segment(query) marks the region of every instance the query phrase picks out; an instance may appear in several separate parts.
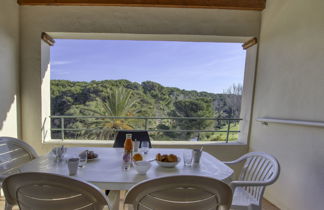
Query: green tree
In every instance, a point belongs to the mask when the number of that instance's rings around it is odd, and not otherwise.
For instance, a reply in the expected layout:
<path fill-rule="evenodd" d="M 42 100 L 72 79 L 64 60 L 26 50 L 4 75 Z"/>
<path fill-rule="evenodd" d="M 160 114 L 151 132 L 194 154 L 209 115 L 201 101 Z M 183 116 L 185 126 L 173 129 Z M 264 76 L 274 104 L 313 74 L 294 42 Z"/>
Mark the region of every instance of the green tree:
<path fill-rule="evenodd" d="M 132 91 L 128 89 L 122 87 L 118 87 L 113 89 L 105 99 L 98 98 L 96 101 L 88 103 L 88 107 L 82 108 L 84 114 L 92 116 L 107 116 L 116 117 L 133 116 L 138 111 L 134 109 L 137 100 L 132 95 Z M 116 119 L 98 118 L 96 119 L 90 120 L 86 123 L 88 128 L 93 128 L 94 129 L 87 133 L 88 137 L 98 137 L 101 139 L 106 139 L 113 138 L 116 129 L 127 129 L 125 130 L 133 129 L 132 120 L 122 119 Z"/>
<path fill-rule="evenodd" d="M 176 117 L 214 117 L 214 111 L 212 105 L 211 100 L 210 100 L 203 98 L 199 98 L 195 99 L 189 99 L 181 100 L 174 102 L 174 108 L 170 113 L 171 116 Z M 174 126 L 181 129 L 186 130 L 201 130 L 212 127 L 213 123 L 214 122 L 210 120 L 206 120 L 196 119 L 187 120 L 177 119 L 179 120 L 175 120 L 175 122 Z M 195 134 L 192 132 L 186 132 L 184 137 L 191 137 Z"/>

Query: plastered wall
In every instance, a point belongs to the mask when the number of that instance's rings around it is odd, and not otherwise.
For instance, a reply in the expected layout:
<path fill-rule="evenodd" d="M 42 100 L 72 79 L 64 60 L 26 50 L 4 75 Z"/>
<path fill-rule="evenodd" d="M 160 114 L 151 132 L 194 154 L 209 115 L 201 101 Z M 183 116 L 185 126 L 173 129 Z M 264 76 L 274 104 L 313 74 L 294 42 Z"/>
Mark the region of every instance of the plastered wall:
<path fill-rule="evenodd" d="M 255 120 L 259 117 L 268 117 L 288 119 L 319 121 L 324 121 L 324 45 L 323 39 L 324 35 L 324 2 L 320 0 L 307 1 L 303 0 L 267 0 L 267 5 L 262 15 L 259 49 L 259 58 L 256 79 L 252 132 L 250 144 L 250 150 L 267 152 L 276 156 L 281 164 L 281 172 L 279 180 L 265 191 L 267 198 L 282 209 L 299 210 L 322 210 L 324 206 L 324 128 L 277 124 L 271 124 L 265 126 Z"/>
<path fill-rule="evenodd" d="M 1 0 L 0 5 L 0 136 L 10 136 L 17 137 L 19 134 L 19 81 L 18 83 L 19 78 L 18 74 L 19 68 L 19 57 L 18 53 L 19 43 L 19 8 L 15 1 L 9 0 Z"/>

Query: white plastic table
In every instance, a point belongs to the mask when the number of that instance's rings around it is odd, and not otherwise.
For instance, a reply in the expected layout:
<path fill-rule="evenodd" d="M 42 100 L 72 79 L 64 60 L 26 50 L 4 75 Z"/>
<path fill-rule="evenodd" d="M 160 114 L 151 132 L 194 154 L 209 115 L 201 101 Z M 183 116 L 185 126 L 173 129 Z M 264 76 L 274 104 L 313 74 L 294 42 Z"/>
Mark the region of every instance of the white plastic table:
<path fill-rule="evenodd" d="M 199 166 L 195 167 L 188 167 L 184 166 L 183 162 L 179 163 L 175 168 L 165 168 L 159 167 L 155 161 L 152 162 L 152 166 L 146 175 L 139 175 L 133 167 L 127 170 L 122 169 L 122 157 L 123 149 L 119 148 L 101 148 L 97 147 L 89 148 L 76 147 L 72 148 L 68 148 L 66 156 L 70 154 L 77 154 L 86 149 L 92 150 L 100 156 L 95 160 L 89 160 L 85 168 L 80 168 L 76 177 L 92 183 L 102 189 L 117 190 L 128 190 L 135 184 L 141 181 L 154 178 L 171 175 L 199 175 L 212 177 L 226 182 L 230 178 L 233 173 L 233 170 L 211 155 L 207 152 L 203 152 Z M 63 175 L 68 175 L 67 165 L 65 161 L 59 162 L 55 162 L 52 153 L 38 158 L 20 167 L 20 172 L 44 172 L 55 173 Z M 152 148 L 147 155 L 143 155 L 145 160 L 149 160 L 154 159 L 157 153 L 166 154 L 176 154 L 182 158 L 182 154 L 185 149 L 170 149 Z"/>

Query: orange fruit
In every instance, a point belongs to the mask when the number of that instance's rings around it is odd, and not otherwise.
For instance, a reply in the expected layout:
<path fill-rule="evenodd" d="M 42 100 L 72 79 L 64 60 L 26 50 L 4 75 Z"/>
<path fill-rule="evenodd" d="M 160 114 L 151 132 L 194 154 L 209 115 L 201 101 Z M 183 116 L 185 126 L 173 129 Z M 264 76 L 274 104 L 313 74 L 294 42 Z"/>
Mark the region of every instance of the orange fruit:
<path fill-rule="evenodd" d="M 143 159 L 142 155 L 138 153 L 137 153 L 133 155 L 133 160 L 136 161 L 142 161 Z"/>

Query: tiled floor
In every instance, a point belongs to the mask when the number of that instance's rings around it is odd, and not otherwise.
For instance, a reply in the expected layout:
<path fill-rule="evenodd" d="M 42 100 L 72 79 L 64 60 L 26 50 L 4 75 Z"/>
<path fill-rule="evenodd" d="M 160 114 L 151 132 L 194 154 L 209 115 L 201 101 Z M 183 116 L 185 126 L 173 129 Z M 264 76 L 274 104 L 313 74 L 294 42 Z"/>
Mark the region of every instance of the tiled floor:
<path fill-rule="evenodd" d="M 263 205 L 262 210 L 281 210 L 279 208 L 275 206 L 271 203 L 268 201 L 264 199 L 263 200 Z"/>
<path fill-rule="evenodd" d="M 269 202 L 267 200 L 263 200 L 263 206 L 262 210 L 280 210 L 280 209 L 273 205 Z M 120 209 L 123 209 L 124 194 L 122 192 L 121 196 Z M 0 199 L 0 209 L 4 209 L 4 199 L 2 196 Z M 18 210 L 18 208 L 16 207 L 14 207 L 13 210 Z"/>

